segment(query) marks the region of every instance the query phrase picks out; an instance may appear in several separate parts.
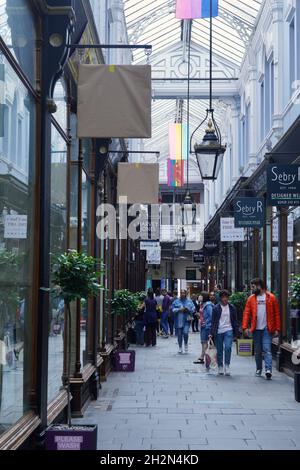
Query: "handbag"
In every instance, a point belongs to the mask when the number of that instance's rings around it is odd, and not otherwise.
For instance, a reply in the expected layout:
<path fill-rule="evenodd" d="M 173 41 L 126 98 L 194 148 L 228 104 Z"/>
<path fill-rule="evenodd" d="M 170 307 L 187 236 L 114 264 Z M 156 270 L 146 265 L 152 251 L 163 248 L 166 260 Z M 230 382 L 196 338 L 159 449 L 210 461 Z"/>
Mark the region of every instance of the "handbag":
<path fill-rule="evenodd" d="M 187 321 L 190 322 L 194 320 L 194 317 L 190 314 L 188 314 L 187 317 Z"/>
<path fill-rule="evenodd" d="M 208 345 L 207 349 L 205 353 L 204 359 L 206 368 L 216 368 L 217 366 L 217 350 L 212 339 L 210 338 L 208 341 Z"/>

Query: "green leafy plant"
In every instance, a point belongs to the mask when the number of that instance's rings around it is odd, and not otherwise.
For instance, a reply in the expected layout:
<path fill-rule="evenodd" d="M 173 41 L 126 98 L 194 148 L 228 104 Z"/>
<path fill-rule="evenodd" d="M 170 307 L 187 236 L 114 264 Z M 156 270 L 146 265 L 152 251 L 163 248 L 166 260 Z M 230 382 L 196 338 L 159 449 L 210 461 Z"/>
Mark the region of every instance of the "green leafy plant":
<path fill-rule="evenodd" d="M 233 304 L 236 308 L 239 311 L 243 311 L 245 307 L 247 300 L 248 297 L 246 292 L 236 292 L 231 295 L 229 300 L 231 304 Z"/>
<path fill-rule="evenodd" d="M 291 306 L 294 308 L 299 308 L 300 300 L 300 275 L 294 275 L 291 283 L 290 290 Z"/>
<path fill-rule="evenodd" d="M 70 303 L 75 300 L 79 300 L 97 296 L 102 288 L 98 281 L 104 267 L 101 261 L 89 256 L 84 253 L 80 253 L 75 250 L 70 250 L 67 252 L 54 257 L 52 267 L 53 283 L 55 287 L 52 291 L 56 292 L 58 297 L 64 300 L 68 317 L 68 368 L 67 375 L 68 411 L 68 424 L 71 428 L 70 386 L 71 352 L 71 314 Z"/>
<path fill-rule="evenodd" d="M 229 299 L 230 303 L 234 305 L 236 307 L 238 319 L 240 323 L 242 320 L 243 313 L 247 300 L 248 296 L 246 292 L 236 292 L 232 294 Z"/>
<path fill-rule="evenodd" d="M 122 289 L 124 290 L 119 290 L 114 293 L 114 297 L 108 301 L 110 305 L 111 309 L 111 313 L 118 315 L 127 316 L 125 315 L 136 313 L 139 303 L 139 297 L 137 293 L 133 293 L 126 289 Z"/>

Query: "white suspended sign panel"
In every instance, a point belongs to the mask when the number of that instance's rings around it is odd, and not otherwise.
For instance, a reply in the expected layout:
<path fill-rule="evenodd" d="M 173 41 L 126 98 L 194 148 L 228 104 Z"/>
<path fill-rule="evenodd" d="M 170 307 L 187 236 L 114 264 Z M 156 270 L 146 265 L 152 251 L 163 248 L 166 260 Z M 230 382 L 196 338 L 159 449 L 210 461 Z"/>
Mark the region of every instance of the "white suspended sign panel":
<path fill-rule="evenodd" d="M 81 64 L 79 68 L 78 91 L 78 123 L 77 134 L 79 138 L 151 138 L 151 65 L 107 65 Z"/>
<path fill-rule="evenodd" d="M 118 201 L 122 198 L 127 198 L 127 204 L 158 204 L 159 190 L 159 164 L 119 163 L 118 166 Z"/>
<path fill-rule="evenodd" d="M 245 235 L 244 228 L 235 228 L 234 218 L 222 218 L 221 217 L 220 222 L 221 242 L 227 242 L 244 241 L 245 237 Z"/>

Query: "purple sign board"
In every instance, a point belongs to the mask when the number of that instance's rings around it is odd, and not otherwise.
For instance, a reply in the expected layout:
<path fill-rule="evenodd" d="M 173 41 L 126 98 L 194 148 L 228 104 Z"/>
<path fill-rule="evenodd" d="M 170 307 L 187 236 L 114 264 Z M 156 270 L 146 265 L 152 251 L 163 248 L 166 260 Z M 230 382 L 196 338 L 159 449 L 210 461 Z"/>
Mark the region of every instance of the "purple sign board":
<path fill-rule="evenodd" d="M 114 354 L 114 370 L 117 371 L 133 372 L 135 369 L 135 351 L 123 350 L 125 351 L 116 351 Z"/>
<path fill-rule="evenodd" d="M 48 428 L 45 433 L 45 446 L 46 450 L 53 450 L 57 451 L 66 450 L 72 451 L 81 450 L 97 450 L 97 425 L 81 425 L 68 427 L 63 425 L 53 425 Z"/>

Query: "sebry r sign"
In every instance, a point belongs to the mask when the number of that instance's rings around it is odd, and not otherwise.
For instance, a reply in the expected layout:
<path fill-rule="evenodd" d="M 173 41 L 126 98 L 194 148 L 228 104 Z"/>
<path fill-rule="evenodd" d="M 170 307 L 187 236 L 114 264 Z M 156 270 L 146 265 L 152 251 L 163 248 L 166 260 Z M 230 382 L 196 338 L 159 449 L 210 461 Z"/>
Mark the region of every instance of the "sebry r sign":
<path fill-rule="evenodd" d="M 263 198 L 242 197 L 234 200 L 234 213 L 235 227 L 240 228 L 242 227 L 247 228 L 259 228 L 263 227 L 265 220 L 265 202 Z"/>
<path fill-rule="evenodd" d="M 268 206 L 296 206 L 300 204 L 300 165 L 285 165 L 269 164 L 267 170 L 267 202 Z"/>

